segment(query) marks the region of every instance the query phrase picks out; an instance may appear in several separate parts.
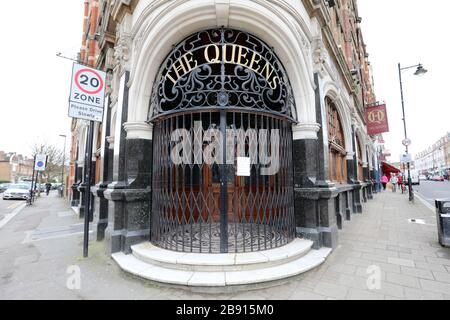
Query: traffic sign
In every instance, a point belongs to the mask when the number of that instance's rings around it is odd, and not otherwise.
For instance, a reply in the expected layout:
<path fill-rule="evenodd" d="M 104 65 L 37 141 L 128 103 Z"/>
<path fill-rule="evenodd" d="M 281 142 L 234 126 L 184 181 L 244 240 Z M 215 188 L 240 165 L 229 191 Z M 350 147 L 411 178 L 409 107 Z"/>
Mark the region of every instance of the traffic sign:
<path fill-rule="evenodd" d="M 410 146 L 411 144 L 411 140 L 409 139 L 404 139 L 402 142 L 403 145 L 406 146 Z"/>
<path fill-rule="evenodd" d="M 78 118 L 93 121 L 102 122 L 104 105 L 104 96 L 106 81 L 106 73 L 80 64 L 74 63 L 73 66 L 72 77 L 72 81 L 69 102 L 69 117 Z"/>
<path fill-rule="evenodd" d="M 400 158 L 400 162 L 403 163 L 405 163 L 412 162 L 412 158 L 410 154 L 402 154 Z"/>
<path fill-rule="evenodd" d="M 35 169 L 37 171 L 45 171 L 46 169 L 47 155 L 40 154 L 36 155 L 35 166 L 34 170 Z"/>

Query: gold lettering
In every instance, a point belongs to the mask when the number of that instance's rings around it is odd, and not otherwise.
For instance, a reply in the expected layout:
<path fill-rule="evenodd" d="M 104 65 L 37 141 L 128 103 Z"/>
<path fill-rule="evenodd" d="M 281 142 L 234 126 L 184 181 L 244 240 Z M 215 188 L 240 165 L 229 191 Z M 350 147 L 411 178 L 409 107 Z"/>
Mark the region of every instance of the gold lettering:
<path fill-rule="evenodd" d="M 197 60 L 195 60 L 194 61 L 192 52 L 189 52 L 184 55 L 183 54 L 183 58 L 187 67 L 187 72 L 191 72 L 190 71 L 198 66 L 198 64 Z M 194 64 L 192 67 L 191 62 L 194 62 Z M 189 55 L 189 59 L 188 57 Z"/>
<path fill-rule="evenodd" d="M 276 89 L 277 87 L 277 83 L 275 82 L 281 83 L 281 82 L 278 76 L 275 76 L 269 84 L 269 85 L 272 89 Z"/>
<path fill-rule="evenodd" d="M 273 71 L 273 69 L 269 62 L 266 61 L 266 63 L 262 70 L 261 71 L 261 75 L 265 77 L 268 83 Z"/>
<path fill-rule="evenodd" d="M 222 54 L 224 62 L 225 63 L 236 63 L 235 58 L 236 49 L 236 45 L 231 45 L 232 48 L 230 58 L 231 59 L 227 59 L 227 54 L 229 46 L 230 45 L 223 45 L 222 48 Z"/>
<path fill-rule="evenodd" d="M 178 81 L 180 77 L 187 73 L 187 71 L 184 65 L 182 60 L 180 59 L 174 63 L 173 68 L 177 76 L 177 78 L 176 80 Z M 183 73 L 181 75 L 180 72 L 182 69 Z M 177 66 L 176 64 L 178 61 L 179 65 Z"/>
<path fill-rule="evenodd" d="M 174 85 L 176 84 L 176 80 L 169 74 L 169 71 L 166 75 L 167 78 L 172 81 Z"/>
<path fill-rule="evenodd" d="M 247 66 L 248 60 L 244 57 L 246 57 L 247 53 L 248 53 L 248 49 L 244 47 L 240 46 L 239 45 L 239 50 L 237 62 L 236 63 L 240 65 Z M 245 60 L 245 62 L 243 63 L 241 62 L 241 58 L 245 58 Z M 242 51 L 246 50 L 245 51 L 245 52 Z"/>
<path fill-rule="evenodd" d="M 260 68 L 259 64 L 256 69 L 255 69 L 254 65 L 259 63 L 261 60 L 261 56 L 255 52 L 253 52 L 253 53 L 249 67 L 251 69 L 256 72 L 258 72 Z M 258 55 L 259 59 L 257 60 L 256 58 Z"/>
<path fill-rule="evenodd" d="M 206 47 L 205 48 L 204 54 L 205 60 L 209 63 L 219 63 L 220 50 L 218 46 L 214 44 L 215 45 L 210 45 Z M 209 48 L 212 47 L 215 49 L 215 56 L 212 60 L 209 56 Z"/>

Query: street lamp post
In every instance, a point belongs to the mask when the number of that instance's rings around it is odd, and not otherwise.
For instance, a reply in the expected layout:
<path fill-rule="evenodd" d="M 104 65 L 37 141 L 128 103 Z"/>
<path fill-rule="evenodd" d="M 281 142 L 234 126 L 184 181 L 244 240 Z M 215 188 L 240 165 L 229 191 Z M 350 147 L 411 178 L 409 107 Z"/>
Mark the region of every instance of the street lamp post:
<path fill-rule="evenodd" d="M 59 135 L 60 137 L 64 137 L 64 143 L 63 154 L 62 171 L 61 188 L 61 197 L 64 197 L 64 192 L 65 188 L 64 184 L 64 180 L 65 162 L 65 158 L 66 140 L 66 135 Z"/>
<path fill-rule="evenodd" d="M 427 70 L 423 68 L 424 67 L 420 64 L 416 65 L 402 68 L 400 63 L 398 63 L 399 78 L 400 84 L 401 97 L 402 109 L 403 116 L 404 132 L 405 142 L 408 138 L 407 135 L 406 122 L 404 104 L 403 88 L 401 71 L 402 72 L 404 70 L 418 67 L 417 68 L 416 72 L 413 74 L 419 76 L 424 74 L 427 73 Z M 410 170 L 410 163 L 408 160 L 407 164 L 408 176 L 409 202 L 414 200 L 414 194 L 412 188 L 412 184 Z M 409 153 L 409 146 L 406 143 L 405 147 L 407 156 Z"/>

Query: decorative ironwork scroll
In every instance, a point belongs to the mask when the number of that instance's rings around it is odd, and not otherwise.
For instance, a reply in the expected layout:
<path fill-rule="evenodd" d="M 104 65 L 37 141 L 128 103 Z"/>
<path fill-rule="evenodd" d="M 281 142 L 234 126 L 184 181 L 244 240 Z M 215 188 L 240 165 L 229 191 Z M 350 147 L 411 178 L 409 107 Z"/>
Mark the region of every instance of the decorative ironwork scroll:
<path fill-rule="evenodd" d="M 182 111 L 199 111 L 225 109 L 260 111 L 285 117 L 295 122 L 297 118 L 295 105 L 292 90 L 284 68 L 272 49 L 260 40 L 250 34 L 240 31 L 222 28 L 203 31 L 195 34 L 187 38 L 174 48 L 162 65 L 154 86 L 150 103 L 149 122 L 159 117 Z"/>

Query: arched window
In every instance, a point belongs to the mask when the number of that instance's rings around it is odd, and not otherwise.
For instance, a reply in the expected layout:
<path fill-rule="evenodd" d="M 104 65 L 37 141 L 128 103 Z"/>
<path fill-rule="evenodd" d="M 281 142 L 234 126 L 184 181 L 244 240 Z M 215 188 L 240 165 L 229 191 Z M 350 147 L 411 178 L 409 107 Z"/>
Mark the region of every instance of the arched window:
<path fill-rule="evenodd" d="M 356 136 L 357 144 L 357 154 L 358 168 L 357 177 L 359 181 L 364 181 L 363 166 L 363 150 L 361 142 L 358 136 Z"/>
<path fill-rule="evenodd" d="M 328 130 L 329 152 L 329 179 L 334 182 L 343 184 L 348 182 L 347 181 L 346 148 L 345 147 L 344 133 L 338 112 L 335 105 L 328 96 L 325 101 L 326 103 Z"/>

